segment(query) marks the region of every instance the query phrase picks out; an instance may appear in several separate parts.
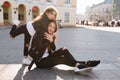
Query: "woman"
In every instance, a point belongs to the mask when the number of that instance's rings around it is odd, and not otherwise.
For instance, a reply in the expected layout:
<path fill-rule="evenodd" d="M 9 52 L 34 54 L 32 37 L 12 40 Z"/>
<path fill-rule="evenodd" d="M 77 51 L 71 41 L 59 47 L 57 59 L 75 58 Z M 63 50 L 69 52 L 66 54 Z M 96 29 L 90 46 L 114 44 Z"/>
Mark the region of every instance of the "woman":
<path fill-rule="evenodd" d="M 86 61 L 88 62 L 78 61 L 74 59 L 74 58 L 68 50 L 64 48 L 61 48 L 57 50 L 54 49 L 56 49 L 55 42 L 56 37 L 55 34 L 57 30 L 57 25 L 55 21 L 49 21 L 48 28 L 48 32 L 45 32 L 44 35 L 44 39 L 45 39 L 49 42 L 45 44 L 44 42 L 43 45 L 39 45 L 40 33 L 41 32 L 36 33 L 33 38 L 31 47 L 29 52 L 31 57 L 33 58 L 33 61 L 32 62 L 28 68 L 30 71 L 31 65 L 32 64 L 33 64 L 34 61 L 36 65 L 36 66 L 40 68 L 48 68 L 53 67 L 59 64 L 65 64 L 69 66 L 75 67 L 75 72 L 77 72 L 85 69 L 88 68 L 97 66 L 100 62 L 99 60 L 93 61 Z"/>

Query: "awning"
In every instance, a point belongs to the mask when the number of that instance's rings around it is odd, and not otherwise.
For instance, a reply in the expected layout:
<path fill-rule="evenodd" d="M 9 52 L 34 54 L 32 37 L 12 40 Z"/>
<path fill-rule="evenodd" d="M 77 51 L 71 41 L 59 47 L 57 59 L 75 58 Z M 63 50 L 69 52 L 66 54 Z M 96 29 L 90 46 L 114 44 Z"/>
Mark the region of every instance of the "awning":
<path fill-rule="evenodd" d="M 32 9 L 32 11 L 38 11 L 40 9 L 36 6 L 35 5 Z"/>
<path fill-rule="evenodd" d="M 4 8 L 5 7 L 9 7 L 10 5 L 10 3 L 6 1 L 3 3 Z"/>

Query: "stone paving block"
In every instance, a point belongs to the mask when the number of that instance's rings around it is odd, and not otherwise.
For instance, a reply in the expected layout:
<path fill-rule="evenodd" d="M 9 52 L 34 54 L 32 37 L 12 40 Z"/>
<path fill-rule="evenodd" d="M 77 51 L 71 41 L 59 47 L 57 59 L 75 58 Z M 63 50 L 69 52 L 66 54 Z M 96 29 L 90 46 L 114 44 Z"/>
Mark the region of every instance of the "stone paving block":
<path fill-rule="evenodd" d="M 112 72 L 110 71 L 112 70 L 96 70 L 98 71 L 93 71 L 93 72 L 96 76 L 97 78 L 102 80 L 106 79 L 110 80 L 108 79 L 117 80 L 120 78 L 117 76 L 115 76 L 117 75 Z"/>
<path fill-rule="evenodd" d="M 14 80 L 14 78 L 17 74 L 19 70 L 19 68 L 22 66 L 19 64 L 3 64 L 1 65 L 4 67 L 0 68 L 0 80 Z M 20 79 L 19 80 L 22 78 L 20 76 Z"/>
<path fill-rule="evenodd" d="M 92 72 L 81 72 L 74 75 L 74 80 L 97 80 L 97 79 L 96 75 Z"/>
<path fill-rule="evenodd" d="M 99 65 L 94 68 L 94 70 L 119 70 L 120 68 L 118 67 L 113 64 L 107 63 L 109 64 L 105 63 L 100 63 Z"/>

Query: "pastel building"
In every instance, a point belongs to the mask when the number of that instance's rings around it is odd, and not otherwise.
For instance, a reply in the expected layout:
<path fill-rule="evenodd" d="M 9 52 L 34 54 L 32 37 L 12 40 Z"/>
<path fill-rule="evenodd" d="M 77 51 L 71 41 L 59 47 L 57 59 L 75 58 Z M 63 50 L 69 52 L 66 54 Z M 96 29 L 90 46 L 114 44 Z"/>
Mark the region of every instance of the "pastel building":
<path fill-rule="evenodd" d="M 94 5 L 91 7 L 87 7 L 86 10 L 86 19 L 90 21 L 94 21 L 93 22 L 97 20 L 98 21 L 102 21 L 106 22 L 111 20 L 112 18 L 112 9 L 113 3 L 112 5 L 112 0 L 104 0 L 104 1 L 98 4 Z"/>
<path fill-rule="evenodd" d="M 119 19 L 120 21 L 120 0 L 112 0 L 113 2 L 113 19 Z"/>
<path fill-rule="evenodd" d="M 65 26 L 75 26 L 76 24 L 76 0 L 1 0 L 0 5 L 0 25 L 11 24 L 12 24 L 12 21 L 16 19 L 21 21 L 21 23 L 25 23 L 34 19 L 38 14 L 42 13 L 45 8 L 49 6 L 53 6 L 57 8 L 58 12 L 58 16 L 57 19 L 61 19 L 62 20 L 62 24 Z"/>

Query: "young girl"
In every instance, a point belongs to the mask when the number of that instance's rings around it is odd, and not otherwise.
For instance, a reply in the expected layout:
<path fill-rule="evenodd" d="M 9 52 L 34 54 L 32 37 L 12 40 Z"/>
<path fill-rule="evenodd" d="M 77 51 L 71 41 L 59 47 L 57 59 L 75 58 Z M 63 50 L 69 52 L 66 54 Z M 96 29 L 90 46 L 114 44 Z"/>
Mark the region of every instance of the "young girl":
<path fill-rule="evenodd" d="M 17 28 L 17 26 L 15 25 L 13 25 L 10 31 L 10 36 L 11 38 L 15 38 L 17 36 L 21 34 L 24 34 L 24 55 L 23 64 L 30 64 L 30 61 L 28 57 L 28 50 L 31 38 L 35 33 L 36 32 L 40 30 L 47 31 L 47 25 L 49 20 L 56 20 L 57 14 L 57 9 L 56 11 L 55 7 L 49 6 L 51 7 L 47 7 L 43 13 L 44 14 L 40 15 L 31 22 L 28 22 L 28 23 Z"/>
<path fill-rule="evenodd" d="M 37 67 L 42 68 L 48 68 L 53 67 L 59 64 L 65 64 L 70 66 L 75 67 L 75 72 L 82 71 L 80 70 L 85 70 L 87 68 L 93 67 L 97 66 L 100 62 L 99 60 L 91 61 L 86 61 L 88 62 L 82 61 L 78 61 L 74 59 L 74 58 L 68 50 L 64 48 L 61 48 L 57 50 L 54 49 L 56 49 L 55 42 L 56 37 L 55 34 L 57 30 L 57 25 L 55 21 L 50 21 L 48 25 L 48 34 L 46 31 L 44 34 L 44 40 L 45 38 L 48 42 L 47 46 L 43 46 L 39 45 L 40 40 L 38 39 L 40 39 L 39 34 L 40 36 L 40 32 L 36 32 L 33 38 L 31 47 L 29 52 L 31 57 L 33 58 L 33 61 L 32 62 L 34 61 Z M 33 63 L 32 63 L 31 63 L 28 68 L 30 70 L 31 67 Z"/>

